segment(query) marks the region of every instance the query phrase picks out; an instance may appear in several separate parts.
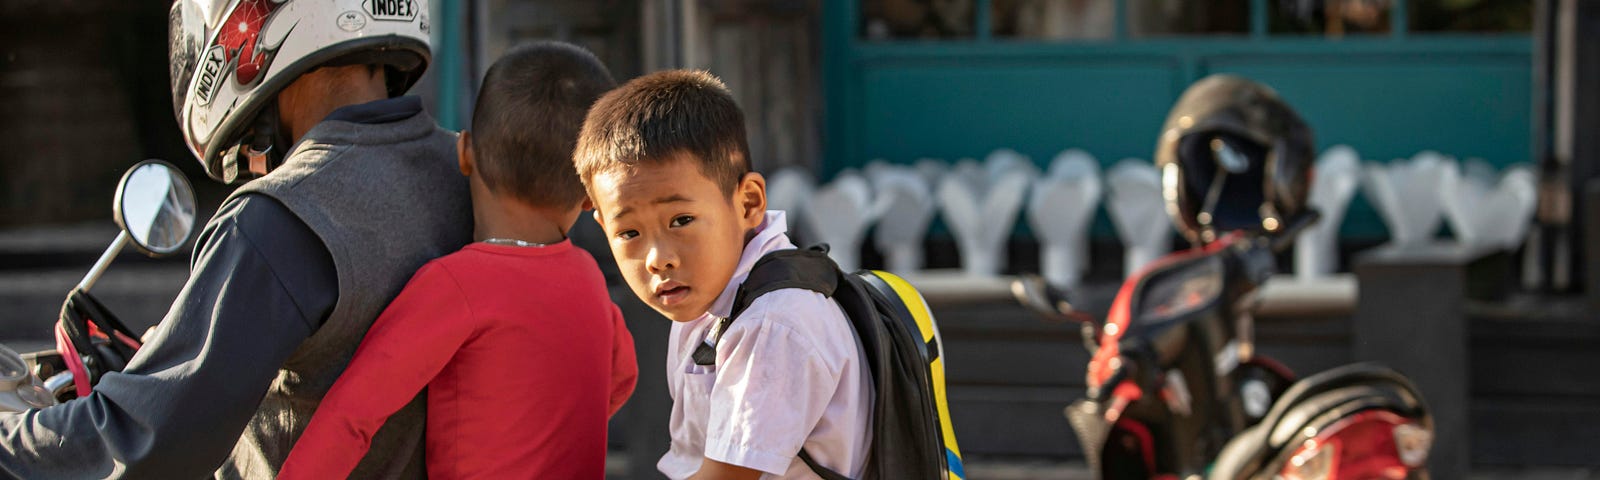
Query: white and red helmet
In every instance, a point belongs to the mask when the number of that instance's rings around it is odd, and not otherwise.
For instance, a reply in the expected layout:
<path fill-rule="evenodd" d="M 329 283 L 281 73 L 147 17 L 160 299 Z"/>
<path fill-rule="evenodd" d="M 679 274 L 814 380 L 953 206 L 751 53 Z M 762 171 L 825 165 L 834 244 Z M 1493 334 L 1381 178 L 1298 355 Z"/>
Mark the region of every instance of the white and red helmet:
<path fill-rule="evenodd" d="M 428 0 L 176 0 L 169 14 L 169 59 L 175 115 L 188 147 L 214 179 L 228 183 L 246 179 L 248 157 L 264 158 L 262 140 L 276 125 L 258 120 L 264 111 L 275 111 L 275 95 L 301 75 L 321 66 L 362 64 L 381 65 L 387 69 L 390 96 L 400 95 L 411 87 L 430 61 Z"/>

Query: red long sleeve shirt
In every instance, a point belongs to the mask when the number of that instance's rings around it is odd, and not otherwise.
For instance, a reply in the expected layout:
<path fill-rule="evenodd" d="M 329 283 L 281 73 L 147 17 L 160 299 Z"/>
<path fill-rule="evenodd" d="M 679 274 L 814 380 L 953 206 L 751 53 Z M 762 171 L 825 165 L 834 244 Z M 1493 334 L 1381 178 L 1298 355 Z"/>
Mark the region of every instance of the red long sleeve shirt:
<path fill-rule="evenodd" d="M 631 337 L 616 306 L 610 301 L 601 273 L 592 257 L 567 241 L 545 247 L 513 247 L 476 243 L 424 265 L 372 326 L 348 367 L 322 402 L 279 474 L 279 479 L 345 478 L 367 451 L 372 436 L 386 419 L 427 387 L 426 461 L 430 478 L 603 478 L 607 420 L 632 393 L 638 373 Z"/>

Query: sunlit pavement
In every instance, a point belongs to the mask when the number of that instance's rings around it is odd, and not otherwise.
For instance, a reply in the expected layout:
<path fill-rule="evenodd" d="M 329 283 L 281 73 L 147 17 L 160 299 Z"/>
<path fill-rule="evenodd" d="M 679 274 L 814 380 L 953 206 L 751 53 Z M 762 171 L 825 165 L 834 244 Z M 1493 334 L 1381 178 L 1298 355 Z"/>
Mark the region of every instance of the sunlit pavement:
<path fill-rule="evenodd" d="M 973 458 L 967 465 L 967 480 L 1092 480 L 1092 476 L 1084 463 L 1042 460 L 990 459 Z M 1473 480 L 1577 480 L 1600 479 L 1600 469 L 1575 467 L 1547 467 L 1513 468 L 1497 467 L 1475 469 L 1469 478 Z"/>
<path fill-rule="evenodd" d="M 1094 480 L 1085 463 L 1048 459 L 989 458 L 977 457 L 968 459 L 966 466 L 967 480 Z M 1581 480 L 1600 479 L 1600 468 L 1566 467 L 1538 467 L 1520 468 L 1498 467 L 1490 468 L 1478 468 L 1469 476 L 1470 480 Z M 608 478 L 623 479 L 622 474 L 627 471 L 628 459 L 626 455 L 613 453 L 608 459 Z"/>

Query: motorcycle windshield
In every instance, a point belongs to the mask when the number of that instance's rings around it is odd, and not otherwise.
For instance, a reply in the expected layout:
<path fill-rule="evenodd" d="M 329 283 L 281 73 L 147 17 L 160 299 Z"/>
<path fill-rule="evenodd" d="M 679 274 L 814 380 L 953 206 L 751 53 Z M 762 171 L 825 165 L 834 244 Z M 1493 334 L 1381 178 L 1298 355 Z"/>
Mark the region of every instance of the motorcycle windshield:
<path fill-rule="evenodd" d="M 1155 274 L 1145 283 L 1135 317 L 1143 323 L 1153 324 L 1177 318 L 1207 307 L 1215 302 L 1221 294 L 1224 283 L 1224 270 L 1221 257 L 1207 256 Z"/>

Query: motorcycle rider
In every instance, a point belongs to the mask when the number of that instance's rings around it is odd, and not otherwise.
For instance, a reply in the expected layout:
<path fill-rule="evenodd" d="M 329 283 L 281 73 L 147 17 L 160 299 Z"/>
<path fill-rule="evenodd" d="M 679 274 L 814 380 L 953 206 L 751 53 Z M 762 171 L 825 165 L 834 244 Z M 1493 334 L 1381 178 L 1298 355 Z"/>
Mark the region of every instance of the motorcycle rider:
<path fill-rule="evenodd" d="M 0 415 L 0 477 L 41 478 L 127 477 L 132 478 L 269 478 L 275 475 L 321 398 L 347 364 L 368 326 L 418 267 L 471 241 L 471 217 L 466 180 L 455 171 L 455 134 L 439 129 L 416 97 L 402 96 L 430 62 L 428 1 L 177 0 L 169 15 L 170 55 L 175 113 L 186 141 L 212 178 L 228 183 L 249 180 L 223 204 L 198 238 L 188 281 L 159 328 L 122 373 L 107 373 L 89 396 L 47 409 Z M 420 397 L 388 420 L 351 478 L 415 478 L 423 476 L 422 449 L 423 407 Z"/>

